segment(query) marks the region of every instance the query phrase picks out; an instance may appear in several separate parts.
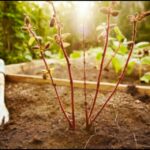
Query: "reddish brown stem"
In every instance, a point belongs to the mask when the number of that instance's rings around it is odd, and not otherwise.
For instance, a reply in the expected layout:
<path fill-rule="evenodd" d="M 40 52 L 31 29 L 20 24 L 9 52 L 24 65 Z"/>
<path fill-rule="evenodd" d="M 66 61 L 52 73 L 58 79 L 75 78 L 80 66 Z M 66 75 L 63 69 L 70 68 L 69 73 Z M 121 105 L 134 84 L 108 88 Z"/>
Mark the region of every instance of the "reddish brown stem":
<path fill-rule="evenodd" d="M 104 47 L 104 52 L 103 53 L 101 62 L 98 76 L 97 85 L 96 92 L 94 97 L 92 106 L 90 111 L 89 118 L 89 120 L 91 116 L 95 106 L 96 101 L 98 94 L 99 91 L 101 78 L 103 67 L 105 57 L 108 45 L 109 34 L 110 26 L 110 13 L 108 13 L 107 20 L 106 36 L 105 46 Z"/>
<path fill-rule="evenodd" d="M 74 102 L 74 91 L 73 82 L 71 70 L 71 65 L 68 58 L 66 51 L 64 48 L 62 40 L 61 39 L 60 45 L 61 43 L 61 47 L 63 51 L 64 55 L 65 56 L 68 68 L 68 70 L 70 81 L 71 96 L 71 101 L 72 113 L 72 117 L 73 129 L 75 129 L 75 117 Z"/>
<path fill-rule="evenodd" d="M 41 51 L 41 55 L 47 70 L 50 78 L 52 82 L 52 84 L 54 88 L 55 92 L 57 96 L 58 101 L 62 111 L 69 124 L 70 128 L 72 128 L 72 126 L 71 122 L 66 113 L 61 102 L 60 98 L 58 94 L 58 92 L 56 88 L 56 86 L 54 82 L 49 68 L 48 69 L 48 65 L 46 61 L 43 53 Z"/>
<path fill-rule="evenodd" d="M 117 48 L 112 56 L 104 68 L 106 70 L 108 70 L 109 66 L 112 61 L 112 60 L 116 55 L 120 48 L 121 44 L 121 42 L 119 42 L 119 44 L 118 48 Z"/>
<path fill-rule="evenodd" d="M 107 99 L 106 101 L 98 112 L 95 116 L 95 118 L 94 116 L 92 120 L 91 121 L 91 125 L 93 123 L 102 111 L 105 107 L 107 103 L 108 103 L 111 98 L 115 93 L 120 83 L 123 79 L 125 74 L 126 69 L 128 65 L 128 63 L 129 61 L 134 48 L 135 39 L 136 35 L 136 30 L 137 22 L 135 22 L 137 21 L 133 22 L 133 34 L 132 39 L 133 43 L 130 50 L 128 57 L 123 70 L 117 83 L 114 89 L 110 95 Z"/>
<path fill-rule="evenodd" d="M 35 39 L 39 47 L 41 56 L 46 68 L 46 69 L 48 72 L 50 78 L 55 91 L 57 98 L 58 101 L 61 109 L 65 117 L 68 122 L 70 127 L 72 128 L 72 124 L 69 118 L 66 113 L 61 101 L 59 95 L 55 84 L 50 70 L 47 63 L 43 53 L 41 45 L 36 37 L 35 33 L 29 28 L 28 30 Z"/>
<path fill-rule="evenodd" d="M 72 126 L 73 124 L 72 129 L 75 129 L 75 117 L 74 102 L 74 93 L 73 80 L 71 70 L 71 66 L 67 53 L 65 48 L 64 47 L 61 35 L 61 29 L 59 21 L 57 20 L 56 11 L 53 3 L 51 1 L 51 3 L 55 17 L 56 21 L 57 31 L 58 29 L 58 34 L 60 38 L 60 46 L 62 50 L 67 63 L 68 71 L 70 82 L 71 97 L 71 102 L 72 116 Z"/>

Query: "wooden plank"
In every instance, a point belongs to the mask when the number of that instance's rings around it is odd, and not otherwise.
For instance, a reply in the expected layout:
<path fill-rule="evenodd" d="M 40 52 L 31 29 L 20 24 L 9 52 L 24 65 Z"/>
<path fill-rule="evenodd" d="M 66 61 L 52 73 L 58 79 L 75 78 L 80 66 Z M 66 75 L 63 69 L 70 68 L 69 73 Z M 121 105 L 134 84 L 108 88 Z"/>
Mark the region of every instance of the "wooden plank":
<path fill-rule="evenodd" d="M 9 73 L 12 74 L 18 74 L 22 73 L 27 72 L 30 70 L 32 70 L 41 67 L 45 68 L 44 65 L 43 60 L 34 60 L 30 62 L 21 63 L 17 64 L 14 64 L 6 65 L 5 69 L 6 67 L 6 73 L 9 74 Z M 49 65 L 52 64 L 60 63 L 60 61 L 53 59 L 46 59 L 46 60 Z"/>
<path fill-rule="evenodd" d="M 30 62 L 21 63 L 17 64 L 14 64 L 6 65 L 6 73 L 11 74 L 25 74 L 27 73 L 28 75 L 28 71 L 36 70 L 37 68 L 39 69 L 41 67 L 45 68 L 43 61 L 44 60 L 38 59 L 40 60 L 34 60 Z M 66 64 L 65 60 L 56 59 L 50 58 L 52 59 L 46 59 L 46 60 L 49 65 L 54 64 L 59 64 L 63 63 Z M 140 64 L 135 64 L 134 70 L 133 71 L 131 75 L 129 76 L 134 77 L 138 77 L 139 75 L 138 70 L 140 66 L 138 65 Z M 149 71 L 150 69 L 150 65 L 143 65 L 141 70 L 142 74 L 143 74 Z M 82 59 L 70 59 L 71 64 L 77 64 L 75 63 L 81 61 L 81 65 L 82 63 Z M 93 60 L 93 63 L 97 63 L 95 62 L 94 61 L 96 59 L 92 57 L 94 56 L 87 56 L 92 60 Z M 106 62 L 108 61 L 106 58 Z M 111 64 L 110 67 L 111 69 Z"/>
<path fill-rule="evenodd" d="M 33 75 L 24 75 L 10 74 L 6 74 L 6 79 L 7 81 L 16 82 L 23 82 L 35 84 L 48 84 L 50 83 L 51 85 L 51 80 L 47 79 L 44 79 L 41 77 Z M 111 91 L 115 86 L 115 84 L 113 83 L 101 82 L 100 90 L 105 91 Z M 70 86 L 70 81 L 67 79 L 62 79 L 54 78 L 54 81 L 56 85 L 61 86 Z M 144 94 L 150 95 L 150 86 L 141 86 L 137 85 L 136 87 L 139 93 Z M 73 81 L 74 83 L 74 87 L 79 88 L 83 88 L 84 86 L 84 82 L 79 80 L 75 80 Z M 87 89 L 96 89 L 96 82 L 90 81 L 85 82 L 87 83 Z M 120 84 L 118 88 L 121 91 L 126 91 L 128 87 L 128 85 L 126 84 Z"/>

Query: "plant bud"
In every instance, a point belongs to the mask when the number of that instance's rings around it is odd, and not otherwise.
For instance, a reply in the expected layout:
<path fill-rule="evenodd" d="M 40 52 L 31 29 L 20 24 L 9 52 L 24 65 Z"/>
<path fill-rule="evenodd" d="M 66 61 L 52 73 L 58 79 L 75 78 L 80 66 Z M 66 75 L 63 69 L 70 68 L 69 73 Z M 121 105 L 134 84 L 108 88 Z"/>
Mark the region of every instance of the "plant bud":
<path fill-rule="evenodd" d="M 115 17 L 118 16 L 119 12 L 118 10 L 113 10 L 111 13 L 111 15 Z"/>
<path fill-rule="evenodd" d="M 41 45 L 42 41 L 42 37 L 40 36 L 36 36 L 37 39 L 40 43 Z"/>
<path fill-rule="evenodd" d="M 145 16 L 145 17 L 150 15 L 150 11 L 147 11 L 142 14 Z"/>
<path fill-rule="evenodd" d="M 31 48 L 34 50 L 40 49 L 39 48 L 39 46 L 37 45 Z"/>
<path fill-rule="evenodd" d="M 27 27 L 23 27 L 21 28 L 23 31 L 27 31 Z"/>
<path fill-rule="evenodd" d="M 45 45 L 45 49 L 48 49 L 50 47 L 50 43 L 49 42 Z"/>
<path fill-rule="evenodd" d="M 57 33 L 54 37 L 56 42 L 59 44 L 60 42 L 60 38 L 58 34 Z"/>
<path fill-rule="evenodd" d="M 50 22 L 50 27 L 54 27 L 55 23 L 55 17 L 53 16 Z"/>
<path fill-rule="evenodd" d="M 26 16 L 24 21 L 27 26 L 30 24 L 30 18 L 27 16 Z"/>

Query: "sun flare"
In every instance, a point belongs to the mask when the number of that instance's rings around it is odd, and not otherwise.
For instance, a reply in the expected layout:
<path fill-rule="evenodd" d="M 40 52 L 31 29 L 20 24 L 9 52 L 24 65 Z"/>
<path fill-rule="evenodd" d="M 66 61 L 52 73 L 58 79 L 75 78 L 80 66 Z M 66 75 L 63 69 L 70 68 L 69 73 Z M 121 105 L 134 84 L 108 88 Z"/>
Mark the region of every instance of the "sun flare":
<path fill-rule="evenodd" d="M 74 1 L 76 13 L 78 13 L 78 17 L 82 20 L 84 20 L 82 19 L 86 17 L 89 16 L 89 13 L 93 3 L 89 1 L 76 1 L 75 3 Z"/>

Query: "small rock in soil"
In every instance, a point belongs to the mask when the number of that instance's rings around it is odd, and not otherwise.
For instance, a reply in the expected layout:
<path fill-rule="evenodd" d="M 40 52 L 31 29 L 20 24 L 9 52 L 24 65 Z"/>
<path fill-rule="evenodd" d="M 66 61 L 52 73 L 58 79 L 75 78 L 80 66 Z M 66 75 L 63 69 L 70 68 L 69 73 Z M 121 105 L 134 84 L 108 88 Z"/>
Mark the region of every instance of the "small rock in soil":
<path fill-rule="evenodd" d="M 138 99 L 144 103 L 148 103 L 147 104 L 150 102 L 150 96 L 146 95 L 141 95 L 143 96 L 138 96 Z"/>
<path fill-rule="evenodd" d="M 40 144 L 44 142 L 40 139 L 40 138 L 35 136 L 31 141 L 30 143 L 36 144 Z"/>
<path fill-rule="evenodd" d="M 128 85 L 127 89 L 127 93 L 131 94 L 133 96 L 137 95 L 138 91 L 136 87 L 134 86 L 136 85 Z"/>

